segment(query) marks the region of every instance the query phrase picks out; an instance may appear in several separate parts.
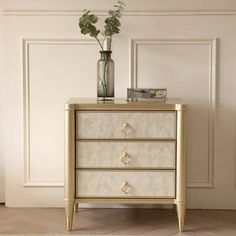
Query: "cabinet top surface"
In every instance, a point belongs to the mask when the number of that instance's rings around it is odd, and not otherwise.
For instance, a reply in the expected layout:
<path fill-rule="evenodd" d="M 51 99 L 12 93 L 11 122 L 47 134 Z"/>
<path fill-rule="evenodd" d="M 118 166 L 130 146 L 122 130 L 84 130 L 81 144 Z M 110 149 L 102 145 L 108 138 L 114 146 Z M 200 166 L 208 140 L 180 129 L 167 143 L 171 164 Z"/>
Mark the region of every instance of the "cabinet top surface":
<path fill-rule="evenodd" d="M 148 100 L 128 101 L 124 98 L 115 99 L 111 101 L 100 101 L 96 99 L 98 98 L 71 98 L 65 105 L 65 110 L 185 110 L 187 109 L 187 105 L 181 103 L 181 99 L 169 99 L 168 101 Z"/>

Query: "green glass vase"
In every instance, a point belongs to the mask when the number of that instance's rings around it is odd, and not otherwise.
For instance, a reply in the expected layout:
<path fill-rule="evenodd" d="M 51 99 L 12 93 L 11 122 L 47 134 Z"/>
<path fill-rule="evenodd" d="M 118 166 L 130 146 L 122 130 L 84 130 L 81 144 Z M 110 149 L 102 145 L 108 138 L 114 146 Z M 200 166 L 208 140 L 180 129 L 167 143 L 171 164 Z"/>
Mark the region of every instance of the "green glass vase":
<path fill-rule="evenodd" d="M 111 55 L 112 51 L 100 51 L 101 56 L 97 63 L 97 96 L 99 100 L 113 100 L 114 98 L 114 62 L 111 58 Z"/>

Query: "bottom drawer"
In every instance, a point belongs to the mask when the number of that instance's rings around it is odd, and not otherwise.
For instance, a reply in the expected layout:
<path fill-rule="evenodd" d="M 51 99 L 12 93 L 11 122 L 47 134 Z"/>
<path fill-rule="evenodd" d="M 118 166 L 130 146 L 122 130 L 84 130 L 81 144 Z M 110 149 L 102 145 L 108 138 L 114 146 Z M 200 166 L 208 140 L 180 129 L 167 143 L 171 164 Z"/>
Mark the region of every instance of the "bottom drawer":
<path fill-rule="evenodd" d="M 119 170 L 115 171 L 99 170 L 77 170 L 76 175 L 76 197 L 79 198 L 109 197 L 118 198 L 137 198 L 175 198 L 175 171 L 173 170 L 140 171 L 127 171 Z"/>

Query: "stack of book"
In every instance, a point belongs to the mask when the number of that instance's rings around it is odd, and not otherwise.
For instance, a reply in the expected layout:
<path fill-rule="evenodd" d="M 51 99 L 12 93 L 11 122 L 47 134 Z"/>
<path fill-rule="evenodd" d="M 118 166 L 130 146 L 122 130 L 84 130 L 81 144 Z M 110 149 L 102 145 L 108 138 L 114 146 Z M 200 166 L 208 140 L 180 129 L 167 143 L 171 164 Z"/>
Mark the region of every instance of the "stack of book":
<path fill-rule="evenodd" d="M 167 89 L 161 88 L 127 88 L 127 99 L 147 99 L 155 99 L 159 101 L 163 101 L 166 102 L 167 100 Z"/>

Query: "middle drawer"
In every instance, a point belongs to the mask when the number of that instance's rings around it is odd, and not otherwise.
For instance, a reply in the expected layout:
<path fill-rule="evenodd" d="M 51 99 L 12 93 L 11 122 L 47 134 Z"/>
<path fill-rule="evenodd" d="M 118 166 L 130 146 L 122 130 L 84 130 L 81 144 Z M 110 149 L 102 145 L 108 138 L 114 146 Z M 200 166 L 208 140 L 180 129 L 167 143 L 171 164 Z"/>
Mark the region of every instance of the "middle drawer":
<path fill-rule="evenodd" d="M 175 169 L 175 141 L 77 141 L 76 144 L 77 145 L 76 150 L 76 167 L 79 168 L 166 168 Z"/>

